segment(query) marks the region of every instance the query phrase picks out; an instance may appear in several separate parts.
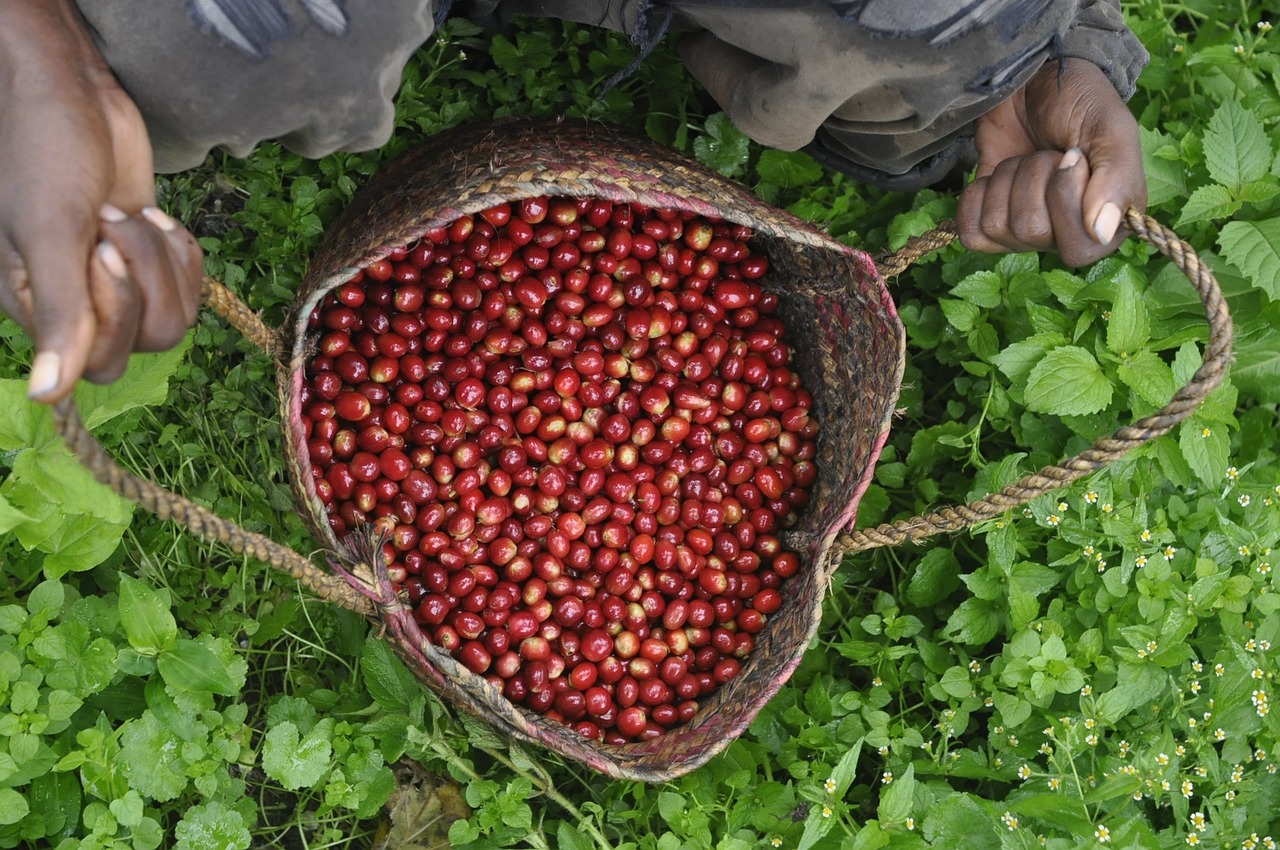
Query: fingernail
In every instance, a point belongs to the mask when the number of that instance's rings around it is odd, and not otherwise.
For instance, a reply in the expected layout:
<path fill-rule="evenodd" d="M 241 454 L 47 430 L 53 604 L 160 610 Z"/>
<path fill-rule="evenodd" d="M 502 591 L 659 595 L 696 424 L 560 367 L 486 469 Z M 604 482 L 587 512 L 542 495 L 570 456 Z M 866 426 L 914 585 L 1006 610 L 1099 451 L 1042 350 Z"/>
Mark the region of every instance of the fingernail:
<path fill-rule="evenodd" d="M 1065 152 L 1057 170 L 1067 170 L 1079 163 L 1083 156 L 1082 151 L 1078 148 L 1074 147 Z"/>
<path fill-rule="evenodd" d="M 1114 237 L 1119 225 L 1121 217 L 1121 210 L 1113 203 L 1109 202 L 1104 205 L 1093 223 L 1095 237 L 1099 243 L 1105 245 L 1110 243 Z"/>
<path fill-rule="evenodd" d="M 103 240 L 98 243 L 97 252 L 100 260 L 111 275 L 116 278 L 122 280 L 128 278 L 128 271 L 126 262 L 116 246 L 111 241 Z"/>
<path fill-rule="evenodd" d="M 108 203 L 102 205 L 99 212 L 100 218 L 108 222 L 117 223 L 127 220 L 128 216 L 125 212 L 113 204 Z"/>
<path fill-rule="evenodd" d="M 61 358 L 56 352 L 46 351 L 37 354 L 33 362 L 28 384 L 28 397 L 35 401 L 54 390 L 57 386 L 60 378 L 61 364 Z"/>
<path fill-rule="evenodd" d="M 160 230 L 167 231 L 172 231 L 178 228 L 178 224 L 174 219 L 156 207 L 150 206 L 143 208 L 140 214 Z"/>

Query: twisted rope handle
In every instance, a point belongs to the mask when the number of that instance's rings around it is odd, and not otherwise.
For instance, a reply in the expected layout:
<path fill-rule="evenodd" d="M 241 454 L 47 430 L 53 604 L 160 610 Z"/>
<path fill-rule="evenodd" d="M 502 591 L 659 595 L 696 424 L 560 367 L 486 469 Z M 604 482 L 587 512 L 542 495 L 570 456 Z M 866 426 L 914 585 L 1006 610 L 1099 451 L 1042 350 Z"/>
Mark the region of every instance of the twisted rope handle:
<path fill-rule="evenodd" d="M 121 496 L 140 505 L 162 519 L 173 520 L 201 538 L 226 545 L 232 551 L 254 557 L 293 577 L 322 599 L 369 617 L 375 614 L 375 604 L 341 578 L 325 572 L 304 556 L 257 533 L 251 532 L 205 508 L 153 482 L 135 475 L 119 465 L 84 426 L 72 398 L 68 397 L 55 404 L 52 412 L 54 425 L 69 449 L 97 480 Z M 280 351 L 278 336 L 232 292 L 210 278 L 205 278 L 202 287 L 204 301 L 263 351 L 272 354 Z"/>
<path fill-rule="evenodd" d="M 925 515 L 838 535 L 829 551 L 827 568 L 834 571 L 843 555 L 906 542 L 919 542 L 936 535 L 961 530 L 998 516 L 1097 471 L 1142 444 L 1163 435 L 1185 419 L 1221 383 L 1231 358 L 1233 328 L 1228 308 L 1216 278 L 1187 243 L 1146 214 L 1131 207 L 1126 211 L 1124 222 L 1129 231 L 1164 254 L 1187 276 L 1202 300 L 1209 326 L 1209 340 L 1202 365 L 1188 381 L 1161 410 L 1096 441 L 1093 446 L 1058 465 L 1046 467 L 984 498 L 967 504 L 943 508 Z M 956 239 L 953 222 L 947 222 L 940 229 L 913 240 L 882 264 L 886 275 L 901 273 L 914 261 Z"/>
<path fill-rule="evenodd" d="M 226 321 L 259 350 L 277 360 L 281 359 L 283 346 L 278 332 L 264 323 L 259 315 L 245 304 L 234 292 L 213 278 L 205 276 L 202 281 L 201 292 L 203 304 L 211 309 Z"/>

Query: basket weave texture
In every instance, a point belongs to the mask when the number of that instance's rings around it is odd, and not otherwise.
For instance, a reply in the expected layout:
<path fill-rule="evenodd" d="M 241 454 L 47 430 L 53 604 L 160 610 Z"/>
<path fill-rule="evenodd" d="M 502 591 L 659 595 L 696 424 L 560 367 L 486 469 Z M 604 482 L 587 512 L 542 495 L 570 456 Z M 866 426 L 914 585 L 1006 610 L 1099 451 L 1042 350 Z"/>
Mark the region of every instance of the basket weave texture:
<path fill-rule="evenodd" d="M 904 332 L 887 290 L 871 259 L 794 217 L 759 201 L 748 190 L 648 140 L 600 125 L 564 122 L 553 124 L 517 124 L 451 131 L 391 162 L 365 185 L 327 236 L 302 285 L 287 323 L 279 379 L 282 417 L 291 482 L 302 513 L 315 536 L 335 552 L 340 549 L 314 489 L 302 423 L 301 391 L 315 339 L 307 330 L 307 318 L 326 293 L 394 249 L 416 241 L 429 230 L 504 202 L 539 196 L 592 197 L 695 212 L 753 228 L 754 246 L 769 255 L 772 269 L 760 283 L 778 295 L 796 370 L 814 397 L 814 413 L 821 425 L 815 461 L 820 475 L 798 524 L 781 536 L 785 545 L 801 554 L 802 570 L 783 586 L 784 606 L 770 617 L 741 673 L 705 700 L 693 721 L 647 742 L 613 746 L 585 740 L 568 727 L 513 705 L 489 684 L 430 643 L 385 580 L 376 589 L 385 638 L 420 679 L 449 702 L 513 738 L 532 741 L 611 776 L 657 782 L 694 770 L 733 741 L 792 674 L 818 627 L 825 588 L 840 559 L 830 548 L 837 534 L 849 527 L 884 442 L 900 386 L 904 359 Z"/>

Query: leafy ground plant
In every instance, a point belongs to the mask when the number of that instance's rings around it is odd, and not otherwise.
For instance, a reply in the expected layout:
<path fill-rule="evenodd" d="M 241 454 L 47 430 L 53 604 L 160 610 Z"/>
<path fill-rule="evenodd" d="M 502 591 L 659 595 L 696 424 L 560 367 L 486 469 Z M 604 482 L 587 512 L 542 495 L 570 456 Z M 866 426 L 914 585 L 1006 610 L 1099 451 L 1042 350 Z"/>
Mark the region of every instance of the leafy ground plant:
<path fill-rule="evenodd" d="M 78 848 L 410 847 L 863 848 L 1273 847 L 1280 838 L 1280 720 L 1274 712 L 1280 649 L 1280 469 L 1276 436 L 1280 374 L 1280 46 L 1254 3 L 1131 0 L 1125 10 L 1154 57 L 1135 96 L 1155 216 L 1175 225 L 1219 274 L 1238 320 L 1237 359 L 1228 382 L 1184 426 L 1089 480 L 952 539 L 851 558 L 836 576 L 820 632 L 796 674 L 741 738 L 704 768 L 663 786 L 611 781 L 507 741 L 440 705 L 358 619 L 321 605 L 263 566 L 197 541 L 96 488 L 57 445 L 46 412 L 22 400 L 30 345 L 14 324 L 1 323 L 0 390 L 0 556 L 7 581 L 0 599 L 0 846 Z M 1139 243 L 1087 270 L 1066 270 L 1051 255 L 977 256 L 953 247 L 910 270 L 893 289 L 910 338 L 901 416 L 860 511 L 863 525 L 984 494 L 1160 406 L 1198 364 L 1206 330 L 1193 294 L 1170 264 Z M 278 322 L 325 227 L 382 160 L 446 126 L 519 114 L 570 114 L 632 125 L 753 187 L 759 195 L 870 251 L 896 247 L 954 212 L 953 194 L 867 191 L 798 154 L 761 150 L 741 137 L 683 73 L 668 45 L 602 98 L 600 86 L 634 58 L 625 40 L 561 23 L 523 21 L 496 33 L 456 20 L 410 65 L 399 100 L 400 129 L 385 151 L 308 162 L 267 144 L 245 161 L 218 158 L 160 183 L 166 205 L 202 238 L 210 270 Z M 129 466 L 305 553 L 313 548 L 292 510 L 280 459 L 271 365 L 213 318 L 203 318 L 179 351 L 137 358 L 120 384 L 82 390 L 78 400 L 102 441 Z"/>

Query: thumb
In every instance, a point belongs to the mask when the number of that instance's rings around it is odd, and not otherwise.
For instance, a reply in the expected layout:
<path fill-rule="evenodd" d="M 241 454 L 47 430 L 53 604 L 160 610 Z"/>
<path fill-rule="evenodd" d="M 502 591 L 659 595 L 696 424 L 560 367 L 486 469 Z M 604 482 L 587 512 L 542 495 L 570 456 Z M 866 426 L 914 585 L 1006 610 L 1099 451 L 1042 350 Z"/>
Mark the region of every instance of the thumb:
<path fill-rule="evenodd" d="M 1081 148 L 1091 167 L 1091 174 L 1081 203 L 1085 227 L 1103 245 L 1112 243 L 1126 208 L 1133 206 L 1141 210 L 1146 207 L 1147 193 L 1138 126 L 1126 107 L 1112 111 L 1101 121 L 1095 134 L 1081 138 Z"/>

